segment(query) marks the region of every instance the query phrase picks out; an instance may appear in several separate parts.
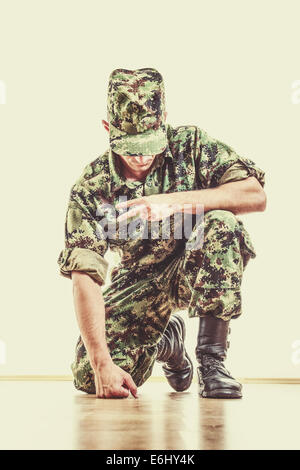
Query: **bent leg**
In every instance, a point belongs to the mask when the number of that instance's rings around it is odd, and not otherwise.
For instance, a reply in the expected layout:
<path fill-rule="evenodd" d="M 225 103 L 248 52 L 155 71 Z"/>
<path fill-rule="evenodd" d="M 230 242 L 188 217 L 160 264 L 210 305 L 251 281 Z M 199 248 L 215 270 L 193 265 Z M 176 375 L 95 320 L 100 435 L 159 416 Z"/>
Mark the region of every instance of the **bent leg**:
<path fill-rule="evenodd" d="M 207 315 L 212 313 L 217 317 L 226 320 L 240 316 L 241 312 L 241 285 L 243 272 L 250 258 L 254 258 L 256 254 L 248 234 L 241 221 L 232 212 L 223 210 L 213 210 L 205 213 L 202 221 L 194 227 L 189 240 L 195 239 L 197 231 L 204 230 L 204 242 L 202 247 L 190 250 L 186 249 L 182 258 L 178 284 L 178 304 L 180 308 L 188 308 L 188 313 L 190 317 Z"/>
<path fill-rule="evenodd" d="M 157 344 L 168 322 L 171 312 L 171 307 L 168 294 L 158 289 L 157 282 L 149 275 L 145 277 L 139 270 L 132 271 L 124 270 L 115 273 L 112 284 L 105 289 L 103 293 L 105 306 L 106 340 L 113 362 L 131 375 L 136 385 L 140 386 L 150 377 L 157 354 Z M 94 375 L 81 336 L 76 344 L 76 357 L 71 367 L 74 377 L 74 384 L 77 389 L 94 394 L 95 392 Z"/>

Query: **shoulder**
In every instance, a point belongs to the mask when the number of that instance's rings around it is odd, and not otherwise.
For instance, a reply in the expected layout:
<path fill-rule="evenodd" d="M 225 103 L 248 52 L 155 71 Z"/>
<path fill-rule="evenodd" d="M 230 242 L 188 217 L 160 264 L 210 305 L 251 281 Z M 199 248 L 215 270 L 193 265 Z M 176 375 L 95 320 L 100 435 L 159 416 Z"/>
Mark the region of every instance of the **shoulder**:
<path fill-rule="evenodd" d="M 182 143 L 183 144 L 188 144 L 193 147 L 209 145 L 208 146 L 226 145 L 214 138 L 208 135 L 207 131 L 196 125 L 182 125 L 175 127 L 168 124 L 167 127 L 167 133 L 169 142 L 174 145 Z M 226 147 L 229 149 L 229 146 Z"/>
<path fill-rule="evenodd" d="M 82 171 L 81 174 L 72 187 L 80 188 L 93 193 L 103 188 L 105 192 L 106 187 L 110 180 L 109 161 L 108 157 L 109 153 L 109 149 L 85 166 Z"/>
<path fill-rule="evenodd" d="M 110 180 L 109 163 L 108 157 L 109 151 L 107 150 L 84 167 L 80 175 L 71 187 L 70 195 L 72 200 L 76 200 L 84 201 L 91 204 L 95 202 L 95 200 L 101 199 L 104 197 L 109 197 Z"/>
<path fill-rule="evenodd" d="M 109 152 L 108 150 L 89 163 L 84 167 L 79 177 L 76 181 L 75 184 L 79 186 L 83 186 L 89 188 L 94 187 L 100 178 L 105 178 L 106 173 L 110 174 L 109 173 L 109 167 L 108 156 Z"/>
<path fill-rule="evenodd" d="M 195 139 L 196 136 L 197 126 L 191 125 L 183 125 L 175 127 L 170 125 L 171 124 L 167 124 L 167 132 L 168 140 L 175 143 L 176 142 L 182 141 L 191 140 Z"/>
<path fill-rule="evenodd" d="M 171 152 L 176 161 L 184 159 L 187 160 L 189 155 L 192 159 L 192 156 L 195 148 L 197 135 L 197 126 L 191 125 L 182 125 L 175 127 L 168 124 L 167 131 L 168 141 Z"/>

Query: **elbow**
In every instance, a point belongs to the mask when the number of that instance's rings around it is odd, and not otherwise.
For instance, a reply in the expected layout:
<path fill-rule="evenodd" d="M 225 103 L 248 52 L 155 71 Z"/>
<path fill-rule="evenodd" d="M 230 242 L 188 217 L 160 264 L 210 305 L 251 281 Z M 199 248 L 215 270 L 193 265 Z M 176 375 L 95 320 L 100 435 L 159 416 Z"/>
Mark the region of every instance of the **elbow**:
<path fill-rule="evenodd" d="M 267 203 L 267 198 L 264 190 L 262 189 L 261 189 L 258 194 L 257 211 L 261 212 L 265 211 Z"/>
<path fill-rule="evenodd" d="M 256 211 L 261 212 L 265 211 L 267 203 L 267 199 L 266 194 L 260 182 L 254 177 L 248 179 L 252 179 L 252 190 L 254 191 L 256 203 L 255 205 L 256 207 Z"/>

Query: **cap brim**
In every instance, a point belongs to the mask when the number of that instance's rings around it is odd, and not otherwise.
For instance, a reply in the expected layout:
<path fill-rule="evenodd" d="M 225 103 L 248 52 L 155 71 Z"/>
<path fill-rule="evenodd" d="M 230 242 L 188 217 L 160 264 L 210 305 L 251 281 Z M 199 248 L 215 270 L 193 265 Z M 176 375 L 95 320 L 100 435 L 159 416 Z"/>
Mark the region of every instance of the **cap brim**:
<path fill-rule="evenodd" d="M 141 156 L 156 155 L 162 153 L 165 149 L 167 147 L 168 143 L 166 132 L 162 129 L 159 129 L 154 131 L 152 130 L 139 134 L 133 135 L 125 135 L 114 137 L 110 134 L 110 145 L 112 150 L 116 153 L 123 156 Z"/>

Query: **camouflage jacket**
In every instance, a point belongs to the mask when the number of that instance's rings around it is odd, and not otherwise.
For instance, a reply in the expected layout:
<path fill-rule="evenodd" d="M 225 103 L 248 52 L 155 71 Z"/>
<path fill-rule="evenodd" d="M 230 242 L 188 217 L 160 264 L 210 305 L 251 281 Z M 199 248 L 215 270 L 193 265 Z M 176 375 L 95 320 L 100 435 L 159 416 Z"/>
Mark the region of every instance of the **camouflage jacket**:
<path fill-rule="evenodd" d="M 169 240 L 121 239 L 117 236 L 111 240 L 99 231 L 99 205 L 108 204 L 113 206 L 119 201 L 119 196 L 125 196 L 129 199 L 155 194 L 211 188 L 230 182 L 241 180 L 251 176 L 255 176 L 263 187 L 265 183 L 265 173 L 250 159 L 241 157 L 230 147 L 219 140 L 209 137 L 205 131 L 196 126 L 185 126 L 173 127 L 167 123 L 168 145 L 164 152 L 156 157 L 145 180 L 132 182 L 124 179 L 120 173 L 117 155 L 109 149 L 85 167 L 80 177 L 71 188 L 65 223 L 65 246 L 59 255 L 58 262 L 61 275 L 71 278 L 71 270 L 85 271 L 101 286 L 105 283 L 108 265 L 104 256 L 108 248 L 119 251 L 122 265 L 134 268 L 135 264 L 148 266 L 157 264 L 170 256 L 176 247 L 177 240 L 171 237 Z M 248 234 L 245 230 L 244 240 L 251 250 L 255 250 Z"/>

